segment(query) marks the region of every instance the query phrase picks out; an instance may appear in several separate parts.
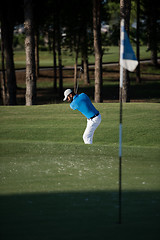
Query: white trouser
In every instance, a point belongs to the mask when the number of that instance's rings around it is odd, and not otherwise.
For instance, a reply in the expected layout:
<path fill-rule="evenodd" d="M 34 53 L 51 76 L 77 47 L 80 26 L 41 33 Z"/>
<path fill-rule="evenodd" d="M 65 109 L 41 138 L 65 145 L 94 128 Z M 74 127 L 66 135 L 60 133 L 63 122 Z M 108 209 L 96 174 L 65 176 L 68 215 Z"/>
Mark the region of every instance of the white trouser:
<path fill-rule="evenodd" d="M 87 119 L 87 126 L 83 135 L 83 139 L 85 144 L 92 144 L 93 138 L 94 133 L 96 129 L 99 125 L 101 122 L 101 115 L 99 114 L 98 116 L 93 118 L 94 119 Z"/>

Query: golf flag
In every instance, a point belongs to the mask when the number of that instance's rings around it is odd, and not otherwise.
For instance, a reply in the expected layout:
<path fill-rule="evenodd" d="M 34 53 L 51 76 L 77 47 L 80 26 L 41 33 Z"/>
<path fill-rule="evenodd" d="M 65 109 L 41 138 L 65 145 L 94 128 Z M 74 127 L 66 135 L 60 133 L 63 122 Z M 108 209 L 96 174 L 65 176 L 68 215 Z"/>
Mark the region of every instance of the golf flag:
<path fill-rule="evenodd" d="M 121 27 L 121 43 L 120 50 L 121 48 L 120 57 L 120 65 L 124 68 L 131 72 L 135 70 L 138 64 L 138 62 L 135 55 L 131 45 L 126 31 L 124 25 L 124 21 L 122 18 Z"/>

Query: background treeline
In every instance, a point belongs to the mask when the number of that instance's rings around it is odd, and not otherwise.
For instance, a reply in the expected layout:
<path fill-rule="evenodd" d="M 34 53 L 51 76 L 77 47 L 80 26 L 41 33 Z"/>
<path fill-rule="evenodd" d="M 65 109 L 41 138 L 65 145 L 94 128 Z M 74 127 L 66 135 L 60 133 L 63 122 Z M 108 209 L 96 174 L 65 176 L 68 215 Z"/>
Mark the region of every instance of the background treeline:
<path fill-rule="evenodd" d="M 159 51 L 160 33 L 159 29 L 160 25 L 160 10 L 159 3 L 153 0 L 137 0 L 133 1 L 129 0 L 114 1 L 86 0 L 48 0 L 44 1 L 20 0 L 12 1 L 6 0 L 2 5 L 0 9 L 1 33 L 1 57 L 2 61 L 1 72 L 1 97 L 4 105 L 16 105 L 16 92 L 17 88 L 14 65 L 14 51 L 16 48 L 25 49 L 26 55 L 26 105 L 36 104 L 36 80 L 39 74 L 39 51 L 46 50 L 53 52 L 54 84 L 54 91 L 59 93 L 61 97 L 63 93 L 63 68 L 62 49 L 68 51 L 75 56 L 74 75 L 74 88 L 77 84 L 78 72 L 78 59 L 81 58 L 82 66 L 84 70 L 84 82 L 89 85 L 88 58 L 89 55 L 95 55 L 95 102 L 102 102 L 103 81 L 102 76 L 102 58 L 106 47 L 113 45 L 119 45 L 119 33 L 120 17 L 125 17 L 126 25 L 126 29 L 130 37 L 131 42 L 136 45 L 138 61 L 140 59 L 139 48 L 143 45 L 147 45 L 148 49 L 151 53 L 151 61 L 156 67 L 157 63 L 157 55 Z M 129 83 L 129 73 L 126 71 L 124 75 L 124 82 L 123 101 L 129 101 L 129 95 L 127 91 Z M 140 65 L 137 70 L 137 81 L 140 81 Z"/>

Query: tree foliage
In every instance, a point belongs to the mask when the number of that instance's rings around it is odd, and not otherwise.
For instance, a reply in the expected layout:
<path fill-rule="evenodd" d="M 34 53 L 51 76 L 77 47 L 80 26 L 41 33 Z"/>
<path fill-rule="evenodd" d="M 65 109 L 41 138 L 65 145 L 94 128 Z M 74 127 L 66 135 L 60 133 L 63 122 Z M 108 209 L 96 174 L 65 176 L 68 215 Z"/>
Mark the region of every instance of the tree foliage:
<path fill-rule="evenodd" d="M 95 53 L 93 37 L 93 15 L 92 11 L 93 5 L 93 0 L 47 0 L 45 1 L 33 1 L 33 30 L 35 35 L 38 34 L 39 43 L 38 44 L 41 50 L 52 50 L 54 47 L 54 53 L 58 55 L 61 79 L 59 85 L 62 93 L 63 87 L 63 74 L 61 67 L 63 63 L 63 59 L 61 59 L 61 48 L 65 49 L 65 48 L 69 49 L 71 54 L 75 53 L 75 63 L 80 56 L 86 67 L 86 78 L 85 83 L 89 83 L 87 72 L 88 59 L 88 55 Z M 16 81 L 14 71 L 14 67 L 13 54 L 13 47 L 19 47 L 24 48 L 24 40 L 25 36 L 23 33 L 18 35 L 13 35 L 13 31 L 16 26 L 24 23 L 24 5 L 22 0 L 17 0 L 12 3 L 8 0 L 6 0 L 0 9 L 0 16 L 2 35 L 3 37 L 7 30 L 12 29 L 9 34 L 4 45 L 4 55 L 5 65 L 7 66 L 6 73 L 6 88 L 9 98 L 9 104 L 16 104 Z M 151 58 L 154 65 L 157 65 L 157 53 L 160 49 L 159 43 L 160 39 L 159 27 L 160 23 L 159 18 L 160 9 L 159 4 L 156 4 L 155 0 L 139 0 L 140 4 L 140 10 L 139 41 L 140 45 L 144 44 L 148 45 L 148 51 L 151 51 Z M 104 26 L 106 25 L 110 27 L 106 32 L 101 34 L 101 54 L 103 55 L 104 51 L 103 46 L 117 45 L 119 44 L 120 2 L 119 0 L 112 1 L 108 0 L 106 1 L 101 1 L 101 25 Z M 137 34 L 136 29 L 136 18 L 137 10 L 136 5 L 137 1 L 131 0 L 131 9 L 130 26 L 130 39 L 132 43 L 136 43 L 136 38 Z M 3 29 L 4 17 L 9 20 L 8 24 Z M 44 42 L 47 35 L 48 42 Z M 54 69 L 57 69 L 57 62 Z M 129 1 L 125 0 L 125 4 Z M 75 79 L 77 77 L 75 73 Z"/>

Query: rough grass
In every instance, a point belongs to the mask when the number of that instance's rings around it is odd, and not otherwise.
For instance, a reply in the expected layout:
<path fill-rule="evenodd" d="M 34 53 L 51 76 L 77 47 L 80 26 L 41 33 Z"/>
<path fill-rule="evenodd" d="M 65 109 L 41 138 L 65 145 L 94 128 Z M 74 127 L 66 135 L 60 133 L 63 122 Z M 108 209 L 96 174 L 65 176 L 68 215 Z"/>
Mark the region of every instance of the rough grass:
<path fill-rule="evenodd" d="M 3 239 L 86 239 L 155 239 L 159 236 L 160 210 L 159 202 L 160 198 L 159 172 L 160 168 L 159 160 L 160 154 L 159 141 L 160 143 L 159 104 L 132 103 L 123 105 L 123 122 L 122 185 L 122 225 L 117 224 L 118 220 L 118 140 L 119 115 L 119 104 L 95 104 L 102 114 L 102 122 L 95 133 L 93 145 L 83 145 L 82 136 L 86 123 L 84 117 L 79 113 L 70 109 L 68 104 L 49 105 L 28 107 L 0 107 L 0 177 L 1 181 L 0 188 L 1 235 Z"/>

